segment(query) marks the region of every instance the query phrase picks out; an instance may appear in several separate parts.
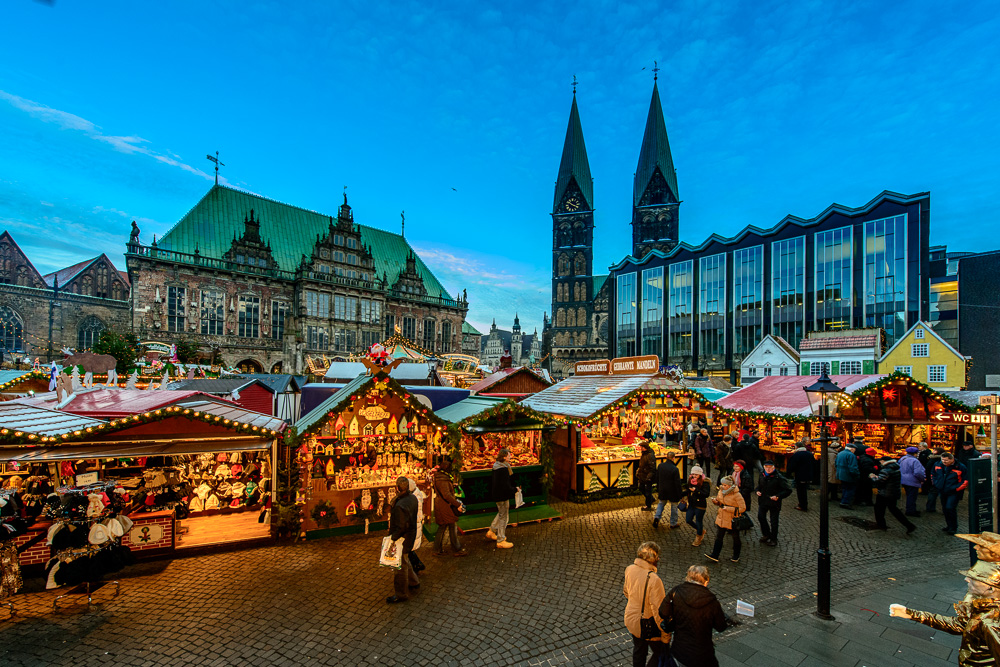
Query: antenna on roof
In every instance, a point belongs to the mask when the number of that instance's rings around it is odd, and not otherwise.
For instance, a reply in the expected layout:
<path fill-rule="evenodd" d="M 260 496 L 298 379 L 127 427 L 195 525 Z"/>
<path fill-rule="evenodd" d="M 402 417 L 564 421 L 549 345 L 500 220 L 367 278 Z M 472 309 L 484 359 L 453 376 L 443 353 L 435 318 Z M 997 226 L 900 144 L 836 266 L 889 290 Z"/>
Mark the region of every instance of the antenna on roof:
<path fill-rule="evenodd" d="M 405 210 L 401 212 L 401 237 L 402 235 L 405 239 Z"/>
<path fill-rule="evenodd" d="M 214 163 L 215 163 L 215 184 L 218 185 L 219 167 L 221 166 L 225 166 L 225 164 L 220 162 L 219 157 L 219 151 L 217 151 L 214 157 L 211 155 L 206 155 L 206 158 Z"/>

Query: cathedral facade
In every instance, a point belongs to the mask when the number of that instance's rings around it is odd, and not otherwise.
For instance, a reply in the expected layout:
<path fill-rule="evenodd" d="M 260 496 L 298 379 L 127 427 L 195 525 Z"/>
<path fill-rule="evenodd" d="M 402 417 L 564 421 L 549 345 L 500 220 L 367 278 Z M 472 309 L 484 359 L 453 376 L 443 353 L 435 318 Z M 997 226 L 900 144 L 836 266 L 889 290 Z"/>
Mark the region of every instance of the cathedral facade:
<path fill-rule="evenodd" d="M 556 183 L 552 212 L 552 284 L 551 317 L 545 316 L 543 328 L 543 353 L 548 356 L 546 364 L 555 377 L 569 376 L 577 361 L 609 358 L 609 305 L 611 284 L 606 273 L 596 273 L 593 265 L 594 191 L 575 90 Z M 657 86 L 654 78 L 654 86 L 634 179 L 632 210 L 632 256 L 642 257 L 654 250 L 669 252 L 678 243 L 678 188 Z"/>

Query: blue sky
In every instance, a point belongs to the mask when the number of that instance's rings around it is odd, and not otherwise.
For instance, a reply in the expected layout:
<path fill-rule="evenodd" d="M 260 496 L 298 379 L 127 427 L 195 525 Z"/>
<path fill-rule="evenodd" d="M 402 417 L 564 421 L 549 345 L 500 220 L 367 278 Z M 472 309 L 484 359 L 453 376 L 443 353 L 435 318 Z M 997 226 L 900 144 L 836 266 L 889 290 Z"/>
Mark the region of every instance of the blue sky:
<path fill-rule="evenodd" d="M 550 305 L 551 199 L 571 100 L 570 80 L 578 75 L 580 110 L 595 183 L 595 265 L 609 266 L 630 252 L 631 186 L 651 91 L 651 62 L 660 61 L 660 87 L 681 194 L 680 238 L 696 244 L 713 232 L 730 235 L 748 224 L 770 227 L 789 213 L 810 218 L 834 202 L 859 207 L 884 190 L 932 193 L 932 241 L 957 250 L 996 249 L 998 166 L 1000 19 L 995 2 L 760 2 L 684 1 L 666 4 L 584 0 L 570 3 L 317 3 L 176 2 L 159 6 L 143 3 L 7 0 L 0 11 L 0 227 L 9 230 L 44 273 L 105 251 L 120 266 L 131 219 L 137 220 L 146 242 L 170 228 L 207 190 L 213 177 L 205 153 L 221 150 L 226 183 L 297 205 L 333 214 L 346 184 L 357 222 L 398 231 L 400 209 L 406 209 L 407 237 L 453 294 L 467 287 L 471 304 L 469 321 L 483 330 L 494 317 L 508 329 L 516 309 L 530 332 Z"/>

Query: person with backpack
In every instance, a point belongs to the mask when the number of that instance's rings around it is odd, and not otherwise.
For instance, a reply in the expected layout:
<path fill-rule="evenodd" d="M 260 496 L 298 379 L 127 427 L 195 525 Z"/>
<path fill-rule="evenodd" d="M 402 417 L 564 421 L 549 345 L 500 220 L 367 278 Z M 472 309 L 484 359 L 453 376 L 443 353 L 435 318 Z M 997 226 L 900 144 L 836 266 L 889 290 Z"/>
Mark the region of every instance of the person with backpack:
<path fill-rule="evenodd" d="M 760 541 L 769 546 L 777 546 L 777 540 L 780 512 L 783 499 L 791 494 L 791 482 L 777 471 L 773 461 L 768 460 L 763 463 L 764 471 L 757 484 L 756 493 L 758 500 L 758 519 L 762 534 Z"/>
<path fill-rule="evenodd" d="M 735 519 L 746 511 L 746 504 L 734 483 L 732 477 L 724 477 L 720 482 L 719 491 L 712 501 L 719 509 L 716 515 L 716 521 L 717 533 L 712 553 L 704 555 L 710 560 L 718 564 L 726 534 L 731 534 L 733 545 L 733 555 L 730 562 L 739 563 L 742 546 L 740 532 L 734 526 Z"/>

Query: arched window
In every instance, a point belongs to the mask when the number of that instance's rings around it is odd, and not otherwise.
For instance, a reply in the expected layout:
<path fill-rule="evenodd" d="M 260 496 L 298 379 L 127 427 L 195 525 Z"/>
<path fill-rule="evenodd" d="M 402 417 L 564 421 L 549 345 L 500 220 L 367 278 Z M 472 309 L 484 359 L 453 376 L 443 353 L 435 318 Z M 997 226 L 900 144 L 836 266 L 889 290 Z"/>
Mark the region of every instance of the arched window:
<path fill-rule="evenodd" d="M 78 343 L 77 350 L 80 351 L 90 350 L 99 339 L 100 335 L 106 328 L 105 324 L 101 320 L 94 316 L 87 316 L 80 324 L 78 328 Z"/>
<path fill-rule="evenodd" d="M 16 284 L 20 286 L 30 286 L 30 272 L 26 266 L 18 266 L 16 273 Z"/>
<path fill-rule="evenodd" d="M 574 259 L 574 273 L 577 275 L 585 275 L 587 270 L 586 269 L 586 262 L 585 257 L 583 253 L 577 253 Z"/>
<path fill-rule="evenodd" d="M 586 310 L 582 307 L 578 309 L 577 316 L 577 326 L 587 326 L 587 317 Z"/>
<path fill-rule="evenodd" d="M 585 228 L 582 222 L 578 222 L 574 225 L 573 234 L 573 245 L 586 245 L 585 232 Z"/>
<path fill-rule="evenodd" d="M 23 319 L 12 309 L 5 306 L 0 306 L 0 354 L 7 352 L 24 352 L 24 342 Z"/>
<path fill-rule="evenodd" d="M 579 287 L 579 294 L 578 301 L 587 301 L 588 299 L 587 291 L 585 282 L 578 283 Z"/>
<path fill-rule="evenodd" d="M 558 259 L 557 266 L 559 276 L 566 276 L 570 274 L 570 264 L 568 256 L 565 254 L 561 254 Z"/>
<path fill-rule="evenodd" d="M 443 321 L 441 324 L 441 347 L 440 351 L 443 353 L 450 353 L 452 345 L 452 326 L 450 321 Z"/>
<path fill-rule="evenodd" d="M 556 314 L 556 327 L 562 327 L 566 326 L 566 322 L 565 313 L 564 309 L 558 308 Z"/>
<path fill-rule="evenodd" d="M 251 359 L 244 359 L 236 364 L 236 366 L 242 373 L 257 373 L 255 374 L 263 373 L 263 368 L 261 364 L 255 360 Z"/>
<path fill-rule="evenodd" d="M 81 283 L 81 287 L 80 294 L 85 295 L 92 296 L 94 292 L 93 282 L 93 278 L 88 275 L 82 278 Z"/>
<path fill-rule="evenodd" d="M 560 226 L 557 235 L 557 245 L 561 247 L 565 247 L 572 244 L 572 233 L 569 224 L 564 224 Z"/>
<path fill-rule="evenodd" d="M 114 281 L 112 285 L 112 289 L 111 298 L 115 300 L 124 300 L 123 286 L 120 282 Z"/>
<path fill-rule="evenodd" d="M 576 315 L 574 309 L 570 308 L 567 312 L 567 317 L 566 326 L 571 327 L 576 327 Z"/>
<path fill-rule="evenodd" d="M 97 267 L 96 272 L 96 289 L 95 296 L 103 298 L 107 298 L 110 296 L 109 273 L 107 266 L 102 265 Z"/>

